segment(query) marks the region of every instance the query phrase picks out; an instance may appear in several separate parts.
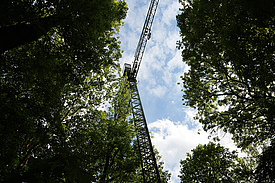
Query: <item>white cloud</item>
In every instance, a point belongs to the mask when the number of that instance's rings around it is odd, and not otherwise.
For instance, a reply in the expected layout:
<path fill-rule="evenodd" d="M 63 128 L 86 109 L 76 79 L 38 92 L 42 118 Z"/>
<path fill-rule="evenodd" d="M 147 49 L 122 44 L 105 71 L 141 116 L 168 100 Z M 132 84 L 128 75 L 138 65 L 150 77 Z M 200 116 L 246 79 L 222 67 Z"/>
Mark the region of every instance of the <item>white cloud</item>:
<path fill-rule="evenodd" d="M 202 142 L 204 144 L 208 142 L 207 136 L 209 136 L 205 132 L 198 135 L 198 128 L 189 129 L 187 124 L 182 124 L 178 122 L 173 122 L 167 119 L 163 120 L 159 120 L 155 122 L 148 125 L 153 137 L 152 141 L 155 145 L 159 151 L 165 163 L 165 169 L 168 169 L 171 174 L 172 172 L 172 182 L 177 182 L 180 180 L 176 177 L 179 175 L 180 165 L 180 160 L 185 158 L 187 152 L 188 152 Z"/>
<path fill-rule="evenodd" d="M 152 138 L 152 142 L 156 147 L 160 153 L 164 162 L 165 169 L 169 171 L 172 175 L 171 182 L 174 183 L 180 182 L 180 179 L 178 177 L 180 169 L 180 160 L 186 159 L 186 153 L 191 153 L 191 150 L 195 148 L 199 144 L 206 144 L 212 139 L 209 139 L 209 133 L 203 131 L 201 126 L 198 122 L 193 120 L 193 118 L 197 111 L 187 108 L 183 111 L 186 113 L 185 122 L 174 122 L 168 119 L 158 120 L 148 125 L 149 131 L 151 131 Z M 231 135 L 220 132 L 219 137 L 220 135 L 221 140 L 219 143 L 225 147 L 229 148 L 231 150 L 239 150 L 235 145 L 231 139 Z"/>
<path fill-rule="evenodd" d="M 181 60 L 181 55 L 180 51 L 178 51 L 174 53 L 174 55 L 171 60 L 169 60 L 167 64 L 164 68 L 163 70 L 163 74 L 162 79 L 164 80 L 165 84 L 176 87 L 176 83 L 177 83 L 181 75 L 183 75 L 183 72 L 185 65 Z M 180 70 L 178 72 L 174 71 L 176 70 Z"/>
<path fill-rule="evenodd" d="M 179 9 L 180 5 L 178 2 L 179 1 L 173 1 L 172 3 L 168 1 L 165 1 L 168 3 L 164 5 L 166 6 L 163 12 L 163 19 L 164 23 L 168 24 L 169 25 L 173 24 L 174 19 L 175 21 L 175 16 L 177 13 Z M 164 8 L 164 6 L 161 6 L 161 8 Z"/>
<path fill-rule="evenodd" d="M 128 11 L 126 19 L 127 23 L 127 25 L 130 29 L 139 34 L 141 31 L 142 30 L 144 21 L 147 13 L 148 5 L 148 0 L 131 1 L 129 0 L 127 2 L 129 10 Z M 131 33 L 133 33 L 132 31 Z"/>
<path fill-rule="evenodd" d="M 182 69 L 184 68 L 184 63 L 182 61 L 181 56 L 181 52 L 179 51 L 177 51 L 173 58 L 167 63 L 168 70 L 171 71 L 172 71 L 177 68 Z"/>
<path fill-rule="evenodd" d="M 159 85 L 154 88 L 150 89 L 150 92 L 157 96 L 158 97 L 162 97 L 166 94 L 167 90 L 168 89 L 164 86 L 161 86 Z"/>
<path fill-rule="evenodd" d="M 169 48 L 171 50 L 175 50 L 176 48 L 176 42 L 181 39 L 180 38 L 179 34 L 175 31 L 173 32 L 169 32 L 168 36 L 167 37 L 166 42 L 167 48 Z"/>

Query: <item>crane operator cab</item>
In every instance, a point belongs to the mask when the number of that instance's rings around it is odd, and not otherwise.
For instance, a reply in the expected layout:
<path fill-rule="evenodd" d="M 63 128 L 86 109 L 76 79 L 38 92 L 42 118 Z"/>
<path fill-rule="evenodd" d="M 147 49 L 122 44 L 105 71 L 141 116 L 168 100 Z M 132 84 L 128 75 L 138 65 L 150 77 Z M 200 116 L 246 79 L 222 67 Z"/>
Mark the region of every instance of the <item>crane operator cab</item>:
<path fill-rule="evenodd" d="M 131 76 L 131 64 L 125 63 L 124 62 L 123 75 L 123 76 L 127 76 L 128 77 L 128 81 L 131 81 L 132 77 Z"/>

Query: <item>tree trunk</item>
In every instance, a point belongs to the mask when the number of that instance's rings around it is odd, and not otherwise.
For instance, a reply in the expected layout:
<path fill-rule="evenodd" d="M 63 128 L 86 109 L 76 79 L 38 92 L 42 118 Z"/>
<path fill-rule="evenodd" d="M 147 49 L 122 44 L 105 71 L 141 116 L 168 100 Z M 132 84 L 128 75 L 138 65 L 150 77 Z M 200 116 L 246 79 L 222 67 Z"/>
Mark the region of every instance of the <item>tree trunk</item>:
<path fill-rule="evenodd" d="M 35 41 L 44 35 L 54 27 L 58 25 L 59 25 L 59 23 L 58 19 L 54 16 L 50 16 L 48 17 L 39 19 L 39 20 L 29 23 L 31 24 L 24 23 L 20 23 L 18 24 L 0 28 L 0 54 L 1 54 L 8 50 L 12 49 L 30 42 Z"/>

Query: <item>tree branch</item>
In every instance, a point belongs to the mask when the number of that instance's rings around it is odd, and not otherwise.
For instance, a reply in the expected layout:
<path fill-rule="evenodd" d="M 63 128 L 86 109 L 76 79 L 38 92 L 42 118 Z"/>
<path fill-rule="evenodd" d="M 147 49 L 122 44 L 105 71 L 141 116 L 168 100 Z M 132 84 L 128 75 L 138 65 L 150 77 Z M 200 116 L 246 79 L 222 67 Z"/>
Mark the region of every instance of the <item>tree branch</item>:
<path fill-rule="evenodd" d="M 76 102 L 76 101 L 80 99 L 80 96 L 76 98 L 73 102 L 71 106 L 63 118 L 62 118 L 61 122 L 62 124 L 64 120 L 68 117 Z"/>
<path fill-rule="evenodd" d="M 42 36 L 44 35 L 54 27 L 55 27 L 59 24 L 61 24 L 60 19 L 54 15 L 52 15 L 38 20 L 30 23 L 17 23 L 19 24 L 4 27 L 0 27 L 0 54 L 4 53 L 6 51 L 17 47 L 37 40 Z"/>

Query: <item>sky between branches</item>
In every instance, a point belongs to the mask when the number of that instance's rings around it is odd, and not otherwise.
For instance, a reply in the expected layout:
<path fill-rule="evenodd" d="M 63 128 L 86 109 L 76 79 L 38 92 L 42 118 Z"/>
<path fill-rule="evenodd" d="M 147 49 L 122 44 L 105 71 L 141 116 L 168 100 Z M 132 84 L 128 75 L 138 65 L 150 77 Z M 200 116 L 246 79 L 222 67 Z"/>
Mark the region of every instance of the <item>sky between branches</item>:
<path fill-rule="evenodd" d="M 189 69 L 181 59 L 181 51 L 176 48 L 176 42 L 180 40 L 179 31 L 176 21 L 176 16 L 179 12 L 181 6 L 177 0 L 160 0 L 155 18 L 153 24 L 151 32 L 151 38 L 148 42 L 146 47 L 137 78 L 139 91 L 142 103 L 149 129 L 151 131 L 152 141 L 160 153 L 165 164 L 165 169 L 172 173 L 171 183 L 175 183 L 180 182 L 178 176 L 180 168 L 180 160 L 185 159 L 187 151 L 189 152 L 199 144 L 209 143 L 208 134 L 202 131 L 199 122 L 192 120 L 196 112 L 194 110 L 182 105 L 182 87 L 176 83 L 180 82 L 180 76 Z M 121 28 L 120 33 L 121 49 L 124 50 L 123 56 L 120 62 L 122 68 L 124 63 L 132 63 L 134 54 L 145 19 L 150 2 L 150 0 L 126 0 L 129 9 L 125 22 L 125 26 Z M 221 144 L 232 149 L 236 149 L 229 135 L 221 134 L 222 139 Z"/>

